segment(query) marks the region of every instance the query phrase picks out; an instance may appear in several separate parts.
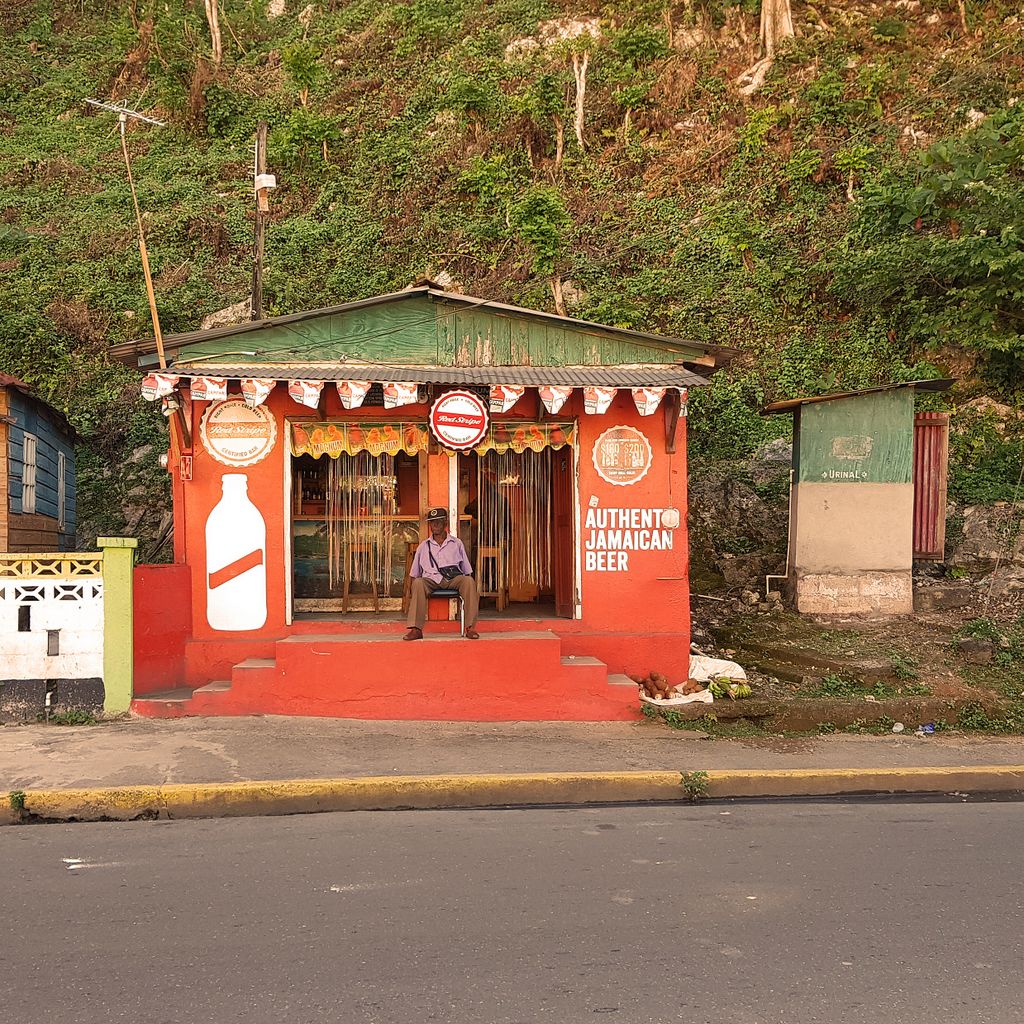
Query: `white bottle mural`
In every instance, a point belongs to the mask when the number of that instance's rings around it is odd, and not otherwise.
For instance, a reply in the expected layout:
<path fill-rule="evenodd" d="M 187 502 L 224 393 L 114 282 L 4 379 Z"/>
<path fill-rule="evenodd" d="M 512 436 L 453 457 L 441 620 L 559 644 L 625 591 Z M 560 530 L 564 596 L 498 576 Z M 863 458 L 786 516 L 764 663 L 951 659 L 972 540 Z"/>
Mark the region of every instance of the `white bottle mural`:
<path fill-rule="evenodd" d="M 222 498 L 210 513 L 206 526 L 207 592 L 207 620 L 212 629 L 222 631 L 240 631 L 258 629 L 265 624 L 267 616 L 266 573 L 266 526 L 262 515 L 247 496 L 247 478 L 245 474 L 225 474 L 222 478 Z"/>

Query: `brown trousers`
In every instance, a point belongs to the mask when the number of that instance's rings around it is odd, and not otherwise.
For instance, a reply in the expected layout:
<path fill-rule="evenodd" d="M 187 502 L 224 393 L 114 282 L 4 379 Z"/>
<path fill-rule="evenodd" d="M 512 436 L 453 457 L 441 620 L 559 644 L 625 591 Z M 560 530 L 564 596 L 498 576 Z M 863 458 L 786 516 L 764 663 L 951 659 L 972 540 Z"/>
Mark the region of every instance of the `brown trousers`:
<path fill-rule="evenodd" d="M 479 601 L 478 587 L 475 578 L 471 576 L 460 575 L 451 580 L 436 583 L 423 577 L 415 578 L 411 580 L 411 595 L 407 621 L 408 626 L 422 629 L 427 618 L 428 598 L 436 589 L 458 589 L 464 603 L 465 626 L 467 630 L 475 626 L 478 617 Z"/>

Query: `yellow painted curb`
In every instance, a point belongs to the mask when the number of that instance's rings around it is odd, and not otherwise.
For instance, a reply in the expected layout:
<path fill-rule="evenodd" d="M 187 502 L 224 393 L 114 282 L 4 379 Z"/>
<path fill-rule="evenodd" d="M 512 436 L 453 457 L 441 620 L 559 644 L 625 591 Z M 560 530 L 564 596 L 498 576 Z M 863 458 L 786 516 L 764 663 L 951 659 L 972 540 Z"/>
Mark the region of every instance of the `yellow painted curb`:
<path fill-rule="evenodd" d="M 267 815 L 334 811 L 561 805 L 686 800 L 679 771 L 665 772 L 603 772 L 379 777 L 174 785 L 26 791 L 26 811 L 33 820 L 67 821 L 128 820 L 144 817 L 186 818 Z M 860 793 L 991 792 L 1024 791 L 1024 766 L 982 766 L 950 768 L 707 771 L 706 796 L 715 798 L 825 796 Z M 0 809 L 0 824 L 12 824 L 18 819 L 6 806 Z"/>

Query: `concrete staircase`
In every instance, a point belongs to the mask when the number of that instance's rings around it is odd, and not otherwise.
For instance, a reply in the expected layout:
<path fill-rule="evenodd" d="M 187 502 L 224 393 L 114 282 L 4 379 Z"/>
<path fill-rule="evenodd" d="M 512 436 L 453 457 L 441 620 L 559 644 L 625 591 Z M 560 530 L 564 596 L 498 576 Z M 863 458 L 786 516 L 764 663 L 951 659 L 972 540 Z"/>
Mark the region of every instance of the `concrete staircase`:
<path fill-rule="evenodd" d="M 488 633 L 473 642 L 452 634 L 430 635 L 417 642 L 404 642 L 392 632 L 299 633 L 276 642 L 274 659 L 251 658 L 233 666 L 230 680 L 215 681 L 194 690 L 178 690 L 137 698 L 131 706 L 140 716 L 161 717 L 273 714 L 392 720 L 528 721 L 548 720 L 585 721 L 632 720 L 638 716 L 637 687 L 624 676 L 609 676 L 607 666 L 596 658 L 562 655 L 562 641 L 553 631 L 541 630 Z"/>

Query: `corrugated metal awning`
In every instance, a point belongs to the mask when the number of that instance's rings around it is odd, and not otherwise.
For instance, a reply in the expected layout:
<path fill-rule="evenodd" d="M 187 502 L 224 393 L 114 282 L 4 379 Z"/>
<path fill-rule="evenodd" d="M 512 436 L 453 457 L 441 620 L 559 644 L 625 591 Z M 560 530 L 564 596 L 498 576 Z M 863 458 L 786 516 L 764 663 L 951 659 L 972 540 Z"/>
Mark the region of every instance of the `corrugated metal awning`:
<path fill-rule="evenodd" d="M 535 367 L 531 366 L 402 366 L 350 363 L 318 364 L 311 363 L 238 365 L 212 362 L 179 363 L 168 371 L 184 378 L 199 377 L 219 377 L 235 379 L 261 378 L 285 381 L 295 379 L 318 381 L 367 380 L 376 383 L 399 382 L 422 384 L 509 385 L 540 386 L 544 385 L 622 387 L 672 387 L 687 388 L 707 385 L 709 381 L 680 365 Z"/>
<path fill-rule="evenodd" d="M 955 383 L 955 379 L 929 379 L 906 382 L 901 382 L 853 391 L 815 396 L 811 396 L 779 401 L 769 404 L 760 410 L 761 415 L 771 415 L 790 412 L 803 405 L 837 400 L 893 390 L 908 389 L 936 392 L 947 391 Z"/>

